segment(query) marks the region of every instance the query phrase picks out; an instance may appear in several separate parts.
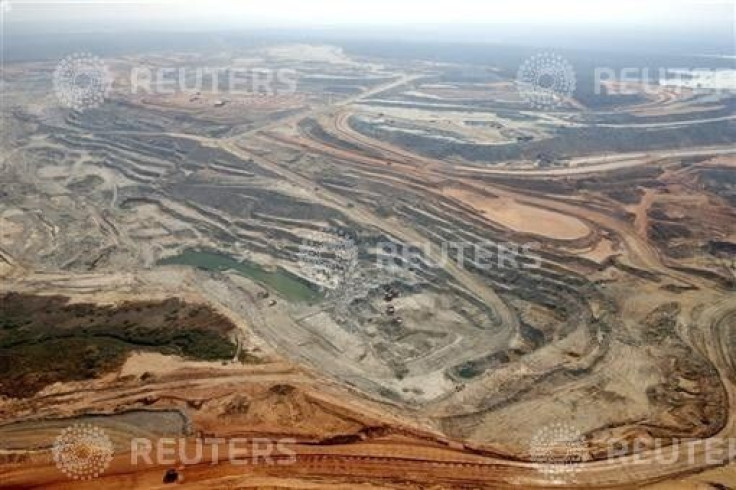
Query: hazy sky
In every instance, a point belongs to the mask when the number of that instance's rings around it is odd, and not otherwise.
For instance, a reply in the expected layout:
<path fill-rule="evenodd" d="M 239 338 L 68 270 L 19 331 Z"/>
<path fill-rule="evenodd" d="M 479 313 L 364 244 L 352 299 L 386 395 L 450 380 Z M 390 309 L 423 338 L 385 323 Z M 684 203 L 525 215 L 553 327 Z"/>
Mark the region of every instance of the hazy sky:
<path fill-rule="evenodd" d="M 117 23 L 140 23 L 144 25 L 219 26 L 226 27 L 236 25 L 283 26 L 288 25 L 355 25 L 488 24 L 501 23 L 562 25 L 567 24 L 599 24 L 625 26 L 662 26 L 695 23 L 706 25 L 710 23 L 723 25 L 724 21 L 734 22 L 734 1 L 712 0 L 419 0 L 207 0 L 199 1 L 177 0 L 78 0 L 74 1 L 52 0 L 0 0 L 10 2 L 11 8 L 6 14 L 6 22 L 98 23 L 102 26 Z"/>

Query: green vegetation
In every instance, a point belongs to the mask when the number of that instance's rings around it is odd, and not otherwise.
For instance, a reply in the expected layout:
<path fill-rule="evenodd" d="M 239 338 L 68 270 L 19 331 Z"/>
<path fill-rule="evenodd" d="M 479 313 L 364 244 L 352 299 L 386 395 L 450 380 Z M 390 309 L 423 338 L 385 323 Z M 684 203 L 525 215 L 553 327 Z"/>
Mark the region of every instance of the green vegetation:
<path fill-rule="evenodd" d="M 60 296 L 37 296 L 11 293 L 0 297 L 0 394 L 15 397 L 29 397 L 53 382 L 91 379 L 119 368 L 131 351 L 143 350 L 207 361 L 233 359 L 237 347 L 230 341 L 229 334 L 235 327 L 229 320 L 205 306 L 188 304 L 174 298 L 160 302 L 127 302 L 113 306 L 86 304 L 68 304 L 68 298 Z"/>

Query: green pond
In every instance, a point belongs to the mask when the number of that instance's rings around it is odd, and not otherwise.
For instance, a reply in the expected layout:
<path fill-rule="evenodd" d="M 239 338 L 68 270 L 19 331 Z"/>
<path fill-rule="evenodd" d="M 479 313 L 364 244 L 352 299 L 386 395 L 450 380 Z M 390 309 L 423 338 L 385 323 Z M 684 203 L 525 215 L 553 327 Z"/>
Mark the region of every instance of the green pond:
<path fill-rule="evenodd" d="M 288 300 L 297 302 L 316 303 L 322 299 L 322 295 L 316 290 L 296 276 L 280 268 L 271 271 L 251 262 L 240 262 L 227 255 L 216 252 L 204 251 L 189 249 L 176 256 L 160 260 L 157 264 L 164 265 L 183 265 L 194 266 L 205 270 L 216 271 L 233 271 L 245 277 L 249 278 L 274 291 Z"/>

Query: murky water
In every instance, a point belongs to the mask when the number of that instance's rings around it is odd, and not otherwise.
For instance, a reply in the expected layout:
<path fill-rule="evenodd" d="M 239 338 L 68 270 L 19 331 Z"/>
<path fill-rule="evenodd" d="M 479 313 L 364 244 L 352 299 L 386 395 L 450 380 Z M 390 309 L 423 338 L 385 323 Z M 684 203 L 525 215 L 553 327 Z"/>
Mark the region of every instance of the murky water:
<path fill-rule="evenodd" d="M 274 291 L 292 301 L 315 303 L 319 301 L 322 295 L 317 291 L 301 280 L 283 269 L 278 269 L 271 271 L 265 269 L 256 264 L 248 262 L 240 262 L 224 254 L 215 252 L 201 251 L 189 249 L 176 256 L 163 259 L 157 263 L 164 265 L 186 265 L 198 267 L 207 270 L 223 271 L 231 270 L 251 279 Z"/>

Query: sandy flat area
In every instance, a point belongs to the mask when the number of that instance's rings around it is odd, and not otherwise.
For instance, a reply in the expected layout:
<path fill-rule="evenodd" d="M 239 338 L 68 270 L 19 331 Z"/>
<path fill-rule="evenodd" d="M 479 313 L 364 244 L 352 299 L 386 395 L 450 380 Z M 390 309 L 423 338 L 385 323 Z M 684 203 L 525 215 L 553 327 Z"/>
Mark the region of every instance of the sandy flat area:
<path fill-rule="evenodd" d="M 489 219 L 515 231 L 534 234 L 553 239 L 570 240 L 582 238 L 588 235 L 590 230 L 584 222 L 574 217 L 566 216 L 556 212 L 523 204 L 509 198 L 491 198 L 458 188 L 451 188 L 444 190 L 445 194 L 461 201 L 477 210 Z"/>

